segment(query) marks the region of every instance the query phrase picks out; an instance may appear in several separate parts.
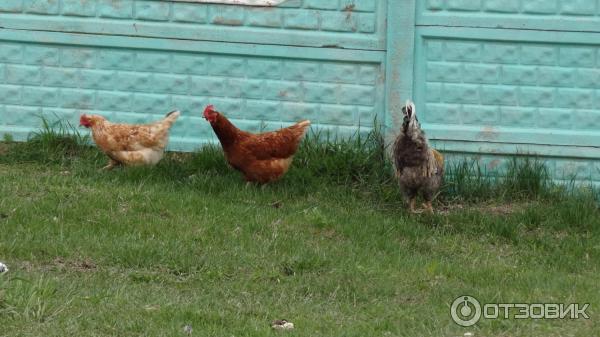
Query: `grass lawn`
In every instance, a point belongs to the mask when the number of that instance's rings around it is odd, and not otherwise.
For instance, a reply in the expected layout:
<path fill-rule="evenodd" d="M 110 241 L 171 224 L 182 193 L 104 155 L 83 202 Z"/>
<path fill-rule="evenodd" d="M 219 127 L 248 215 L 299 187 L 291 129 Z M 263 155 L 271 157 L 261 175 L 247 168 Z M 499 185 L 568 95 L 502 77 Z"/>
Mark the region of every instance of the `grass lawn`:
<path fill-rule="evenodd" d="M 22 144 L 0 144 L 0 258 L 11 270 L 0 276 L 0 336 L 184 336 L 183 327 L 189 323 L 193 328 L 192 336 L 463 336 L 467 331 L 479 336 L 597 336 L 600 305 L 600 214 L 592 196 L 549 193 L 492 193 L 478 198 L 446 193 L 440 206 L 450 209 L 434 216 L 406 214 L 393 181 L 352 174 L 353 169 L 360 171 L 360 155 L 342 147 L 316 155 L 318 145 L 307 143 L 297 158 L 295 167 L 282 181 L 264 187 L 246 186 L 239 175 L 224 165 L 222 155 L 210 147 L 195 155 L 170 154 L 157 168 L 132 168 L 103 172 L 98 171 L 106 159 L 94 149 L 65 146 L 55 149 L 33 142 Z M 451 320 L 450 305 L 456 297 L 467 294 L 487 303 L 590 303 L 589 320 L 483 320 L 471 328 L 460 327 Z M 270 321 L 285 318 L 297 326 L 292 332 L 271 331 Z"/>

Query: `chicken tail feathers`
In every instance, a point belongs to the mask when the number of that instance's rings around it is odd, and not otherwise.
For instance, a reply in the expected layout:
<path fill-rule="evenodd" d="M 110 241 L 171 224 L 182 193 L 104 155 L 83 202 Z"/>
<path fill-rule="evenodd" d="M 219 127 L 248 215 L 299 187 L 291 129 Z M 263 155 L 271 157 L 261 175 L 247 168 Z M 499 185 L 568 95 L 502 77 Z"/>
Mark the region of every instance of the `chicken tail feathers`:
<path fill-rule="evenodd" d="M 165 117 L 163 121 L 164 124 L 165 122 L 168 126 L 169 127 L 175 122 L 180 115 L 180 111 L 176 110 L 169 112 Z"/>
<path fill-rule="evenodd" d="M 306 132 L 307 132 L 308 128 L 311 124 L 310 120 L 305 120 L 300 122 L 290 127 L 293 131 L 294 129 L 294 133 L 299 134 L 300 137 L 303 137 Z"/>
<path fill-rule="evenodd" d="M 175 111 L 172 111 L 166 114 L 165 118 L 170 118 L 177 119 L 179 117 L 180 113 L 181 112 L 177 110 L 173 110 Z"/>
<path fill-rule="evenodd" d="M 297 126 L 305 128 L 311 125 L 311 121 L 309 120 L 305 120 L 303 121 L 302 121 L 298 123 L 297 122 Z"/>

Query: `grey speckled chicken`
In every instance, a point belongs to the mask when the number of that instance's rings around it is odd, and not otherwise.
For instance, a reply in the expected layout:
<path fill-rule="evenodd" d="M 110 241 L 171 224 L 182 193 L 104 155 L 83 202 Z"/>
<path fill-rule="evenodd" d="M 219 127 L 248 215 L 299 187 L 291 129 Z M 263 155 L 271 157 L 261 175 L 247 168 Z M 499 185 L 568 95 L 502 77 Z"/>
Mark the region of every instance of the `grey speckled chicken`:
<path fill-rule="evenodd" d="M 407 101 L 406 105 L 402 109 L 403 117 L 403 123 L 400 132 L 395 141 L 393 147 L 393 159 L 398 180 L 400 187 L 408 202 L 409 206 L 411 212 L 415 213 L 415 201 L 420 191 L 425 201 L 424 208 L 433 214 L 432 202 L 440 188 L 443 181 L 444 169 L 444 159 L 441 153 L 430 147 L 417 119 L 415 106 L 413 102 Z"/>

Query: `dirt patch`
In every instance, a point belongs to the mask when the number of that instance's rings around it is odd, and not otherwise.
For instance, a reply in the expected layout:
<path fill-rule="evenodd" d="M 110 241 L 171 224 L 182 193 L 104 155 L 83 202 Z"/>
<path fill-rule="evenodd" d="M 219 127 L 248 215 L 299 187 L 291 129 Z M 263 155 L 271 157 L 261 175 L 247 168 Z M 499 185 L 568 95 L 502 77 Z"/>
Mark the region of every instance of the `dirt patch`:
<path fill-rule="evenodd" d="M 0 143 L 0 155 L 4 155 L 8 154 L 9 150 L 9 145 L 5 143 Z"/>
<path fill-rule="evenodd" d="M 23 261 L 13 262 L 14 267 L 28 272 L 39 271 L 66 271 L 87 272 L 97 270 L 97 265 L 89 258 L 84 258 L 66 259 L 62 257 L 56 257 L 51 262 L 44 264 L 34 263 L 30 261 Z"/>
<path fill-rule="evenodd" d="M 88 258 L 66 259 L 58 257 L 53 260 L 52 264 L 59 270 L 66 270 L 64 269 L 82 272 L 87 271 L 96 270 L 97 266 L 92 260 Z"/>

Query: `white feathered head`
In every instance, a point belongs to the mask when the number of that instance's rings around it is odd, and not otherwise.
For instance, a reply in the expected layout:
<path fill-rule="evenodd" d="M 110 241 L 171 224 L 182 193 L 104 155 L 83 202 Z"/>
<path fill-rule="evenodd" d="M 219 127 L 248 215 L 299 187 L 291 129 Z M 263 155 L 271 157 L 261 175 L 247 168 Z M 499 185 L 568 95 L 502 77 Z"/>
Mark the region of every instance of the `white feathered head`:
<path fill-rule="evenodd" d="M 411 100 L 407 100 L 405 104 L 402 108 L 403 118 L 403 128 L 405 131 L 413 131 L 420 130 L 420 125 L 416 116 L 416 110 L 415 105 Z"/>

